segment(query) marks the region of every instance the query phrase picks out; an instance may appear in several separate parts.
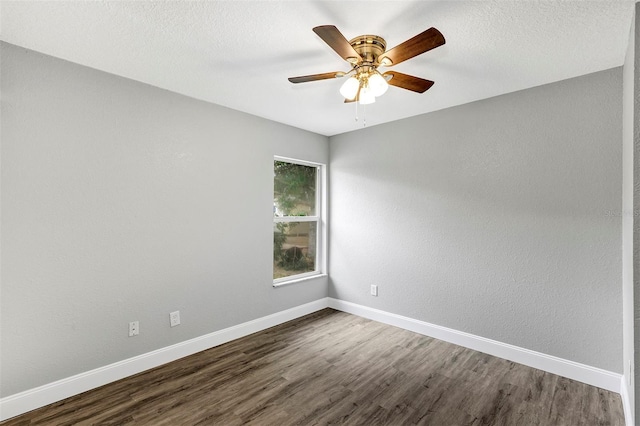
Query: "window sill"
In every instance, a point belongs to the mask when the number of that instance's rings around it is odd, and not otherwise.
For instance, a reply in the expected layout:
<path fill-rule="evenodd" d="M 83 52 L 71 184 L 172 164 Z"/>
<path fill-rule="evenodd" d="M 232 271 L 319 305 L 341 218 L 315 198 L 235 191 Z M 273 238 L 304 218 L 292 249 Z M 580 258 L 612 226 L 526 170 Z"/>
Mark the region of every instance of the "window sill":
<path fill-rule="evenodd" d="M 275 288 L 281 287 L 308 281 L 320 278 L 324 278 L 327 277 L 327 274 L 316 274 L 318 275 L 314 275 L 291 280 L 277 283 L 274 283 L 273 286 Z"/>

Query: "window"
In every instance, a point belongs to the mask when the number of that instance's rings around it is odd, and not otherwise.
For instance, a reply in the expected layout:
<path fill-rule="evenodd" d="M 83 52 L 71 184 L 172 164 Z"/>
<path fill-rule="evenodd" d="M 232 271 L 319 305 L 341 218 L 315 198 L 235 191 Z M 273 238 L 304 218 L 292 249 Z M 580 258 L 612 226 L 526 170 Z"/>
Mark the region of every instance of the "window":
<path fill-rule="evenodd" d="M 320 264 L 322 259 L 321 252 L 323 231 L 321 217 L 321 186 L 323 170 L 322 165 L 281 158 L 276 158 L 274 162 L 273 233 L 273 275 L 274 285 L 306 277 L 320 274 L 322 269 Z"/>

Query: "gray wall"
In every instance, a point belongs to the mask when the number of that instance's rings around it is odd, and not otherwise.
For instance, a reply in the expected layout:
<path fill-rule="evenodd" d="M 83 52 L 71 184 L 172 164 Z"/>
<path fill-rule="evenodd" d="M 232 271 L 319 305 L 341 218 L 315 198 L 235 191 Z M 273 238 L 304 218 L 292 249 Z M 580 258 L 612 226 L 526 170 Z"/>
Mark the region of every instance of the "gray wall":
<path fill-rule="evenodd" d="M 330 138 L 331 235 L 329 296 L 334 297 L 616 372 L 622 373 L 621 199 L 622 165 L 622 68 L 617 68 Z M 369 285 L 379 285 L 379 297 L 369 296 Z"/>
<path fill-rule="evenodd" d="M 127 80 L 7 44 L 1 44 L 2 139 L 1 316 L 1 396 L 5 396 L 327 296 L 326 278 L 274 290 L 271 279 L 273 154 L 327 163 L 328 155 L 327 138 Z M 140 336 L 131 339 L 127 335 L 128 321 L 140 320 Z M 182 325 L 169 328 L 169 311 L 181 310 Z"/>

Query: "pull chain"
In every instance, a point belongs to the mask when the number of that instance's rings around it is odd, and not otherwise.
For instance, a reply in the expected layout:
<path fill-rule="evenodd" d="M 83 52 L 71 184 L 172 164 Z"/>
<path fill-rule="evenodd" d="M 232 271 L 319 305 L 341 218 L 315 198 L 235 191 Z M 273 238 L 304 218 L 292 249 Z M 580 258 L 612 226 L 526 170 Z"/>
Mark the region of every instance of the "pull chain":
<path fill-rule="evenodd" d="M 355 117 L 355 121 L 358 122 L 359 120 L 358 111 L 359 111 L 358 107 L 359 101 L 357 100 L 353 103 L 355 103 L 355 110 L 356 108 Z M 363 127 L 366 127 L 367 123 L 366 122 L 366 105 L 363 105 L 363 109 L 362 107 L 363 113 Z"/>
<path fill-rule="evenodd" d="M 363 127 L 366 127 L 367 123 L 366 122 L 366 105 L 364 105 L 363 108 Z"/>
<path fill-rule="evenodd" d="M 356 99 L 355 104 L 355 120 L 357 123 L 358 119 L 358 103 L 359 103 Z"/>

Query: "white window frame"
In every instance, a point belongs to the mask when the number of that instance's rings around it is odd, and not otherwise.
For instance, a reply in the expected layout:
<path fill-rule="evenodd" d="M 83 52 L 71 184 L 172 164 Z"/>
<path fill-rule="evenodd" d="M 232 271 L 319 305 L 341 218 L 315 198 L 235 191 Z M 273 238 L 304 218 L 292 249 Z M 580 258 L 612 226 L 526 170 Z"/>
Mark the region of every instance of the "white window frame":
<path fill-rule="evenodd" d="M 305 281 L 321 276 L 326 276 L 326 266 L 327 228 L 326 219 L 327 215 L 326 190 L 326 166 L 325 164 L 279 156 L 274 156 L 273 161 L 279 161 L 316 168 L 316 195 L 315 216 L 293 216 L 273 217 L 273 223 L 308 222 L 316 222 L 316 249 L 315 270 L 272 280 L 274 287 Z"/>

